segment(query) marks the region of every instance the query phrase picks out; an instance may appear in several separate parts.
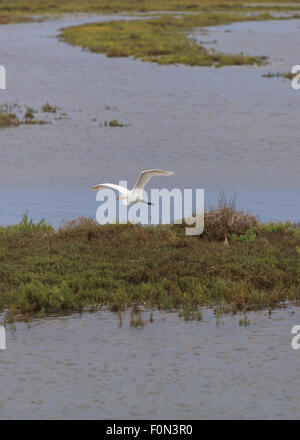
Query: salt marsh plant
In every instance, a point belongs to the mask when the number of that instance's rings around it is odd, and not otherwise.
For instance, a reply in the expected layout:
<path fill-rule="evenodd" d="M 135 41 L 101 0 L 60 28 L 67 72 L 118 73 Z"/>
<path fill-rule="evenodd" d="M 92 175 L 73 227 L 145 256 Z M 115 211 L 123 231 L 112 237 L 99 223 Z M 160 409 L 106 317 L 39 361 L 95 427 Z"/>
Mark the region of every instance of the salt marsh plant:
<path fill-rule="evenodd" d="M 53 230 L 52 226 L 50 225 L 43 219 L 36 223 L 31 219 L 30 219 L 27 211 L 22 217 L 21 221 L 18 224 L 5 227 L 0 227 L 0 233 L 5 231 L 5 232 L 9 234 L 14 233 L 18 233 L 39 232 L 52 232 Z"/>
<path fill-rule="evenodd" d="M 239 324 L 240 326 L 244 326 L 246 327 L 250 325 L 250 321 L 246 313 L 245 313 L 243 318 L 239 320 Z"/>
<path fill-rule="evenodd" d="M 68 119 L 68 115 L 63 111 L 60 116 L 51 119 L 51 117 L 44 118 L 42 119 L 36 118 L 36 115 L 41 112 L 29 106 L 23 106 L 17 103 L 5 103 L 0 106 L 0 128 L 16 127 L 22 124 L 29 125 L 38 125 L 51 124 L 55 120 L 61 120 Z M 52 106 L 47 102 L 42 108 L 42 112 L 47 112 L 52 114 L 56 114 L 58 107 Z"/>
<path fill-rule="evenodd" d="M 269 0 L 242 0 L 235 2 L 231 0 L 200 0 L 195 1 L 179 0 L 74 0 L 36 0 L 29 2 L 26 0 L 2 0 L 0 4 L 0 24 L 24 22 L 41 20 L 51 14 L 87 12 L 104 14 L 109 13 L 127 12 L 128 13 L 144 13 L 156 11 L 183 11 L 190 12 L 216 10 L 227 13 L 230 11 L 241 11 L 253 13 L 253 12 L 269 10 L 280 11 L 294 11 L 300 8 L 298 0 L 294 0 L 292 4 L 286 3 Z"/>
<path fill-rule="evenodd" d="M 1 112 L 0 115 L 0 128 L 16 127 L 17 126 L 20 124 L 20 120 L 19 119 L 15 113 L 5 113 Z"/>
<path fill-rule="evenodd" d="M 114 120 L 107 121 L 105 120 L 103 124 L 101 123 L 98 125 L 101 127 L 122 127 L 127 126 L 130 124 L 126 124 L 118 122 L 115 118 Z"/>
<path fill-rule="evenodd" d="M 24 119 L 30 119 L 30 120 L 34 119 L 34 113 L 36 113 L 38 112 L 31 107 L 26 107 L 26 111 L 24 115 Z"/>
<path fill-rule="evenodd" d="M 254 241 L 256 238 L 256 236 L 255 227 L 252 226 L 247 230 L 245 234 L 242 234 L 238 236 L 237 234 L 233 234 L 229 237 L 233 240 L 237 240 L 243 242 L 249 243 Z"/>
<path fill-rule="evenodd" d="M 203 317 L 201 311 L 197 309 L 193 309 L 193 308 L 189 306 L 185 306 L 182 311 L 180 311 L 178 315 L 179 317 L 183 317 L 185 321 L 195 321 L 193 320 L 201 321 Z"/>
<path fill-rule="evenodd" d="M 131 308 L 130 323 L 131 327 L 144 327 L 147 321 L 142 319 L 142 312 L 141 308 L 135 305 Z"/>
<path fill-rule="evenodd" d="M 48 101 L 42 106 L 42 111 L 45 112 L 52 113 L 56 113 L 58 109 L 58 107 L 50 105 Z"/>
<path fill-rule="evenodd" d="M 297 73 L 286 72 L 286 73 L 279 72 L 273 73 L 269 72 L 267 73 L 262 75 L 263 77 L 268 78 L 283 78 L 292 80 L 297 74 Z"/>
<path fill-rule="evenodd" d="M 186 320 L 201 320 L 201 307 L 215 307 L 218 322 L 223 313 L 233 313 L 264 309 L 271 310 L 288 301 L 297 303 L 300 299 L 299 256 L 296 249 L 300 246 L 300 230 L 298 225 L 289 223 L 278 225 L 257 223 L 255 229 L 256 237 L 254 241 L 228 239 L 228 245 L 224 247 L 224 234 L 220 234 L 218 228 L 218 217 L 207 212 L 206 228 L 201 236 L 185 236 L 183 225 L 173 225 L 160 227 L 132 225 L 98 225 L 94 220 L 78 219 L 55 230 L 44 221 L 35 224 L 26 214 L 19 224 L 0 228 L 0 256 L 1 260 L 0 289 L 0 307 L 9 310 L 9 320 L 17 319 L 26 320 L 36 315 L 43 316 L 53 313 L 69 313 L 74 311 L 95 310 L 104 306 L 119 314 L 128 307 L 132 310 L 132 325 L 142 326 L 142 308 L 176 311 Z M 246 234 L 248 221 L 243 222 L 239 214 L 239 222 L 230 225 L 232 233 L 239 236 Z M 170 240 L 170 236 L 178 238 Z"/>
<path fill-rule="evenodd" d="M 112 127 L 124 127 L 124 124 L 119 122 L 115 119 L 110 121 L 109 122 L 109 126 Z"/>

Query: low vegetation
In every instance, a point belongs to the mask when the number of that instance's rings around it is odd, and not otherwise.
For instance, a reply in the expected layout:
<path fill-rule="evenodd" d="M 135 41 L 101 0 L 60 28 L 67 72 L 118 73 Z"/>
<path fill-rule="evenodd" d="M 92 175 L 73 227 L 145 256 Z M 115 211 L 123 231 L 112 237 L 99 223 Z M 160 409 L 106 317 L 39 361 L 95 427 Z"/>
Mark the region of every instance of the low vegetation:
<path fill-rule="evenodd" d="M 25 215 L 20 225 L 0 227 L 0 309 L 6 309 L 7 322 L 17 319 L 26 320 L 33 316 L 41 316 L 87 310 L 96 310 L 103 306 L 118 314 L 122 322 L 122 311 L 128 307 L 132 309 L 131 320 L 133 326 L 141 326 L 145 324 L 141 312 L 142 308 L 176 311 L 186 320 L 202 320 L 201 307 L 207 306 L 215 308 L 217 324 L 223 312 L 246 312 L 250 310 L 267 309 L 271 310 L 287 301 L 298 302 L 300 298 L 300 227 L 289 223 L 261 224 L 249 213 L 238 212 L 232 207 L 224 206 L 205 213 L 205 229 L 202 236 L 185 236 L 183 225 L 144 227 L 137 225 L 98 225 L 95 221 L 83 218 L 71 222 L 56 230 L 43 220 L 36 225 Z M 248 319 L 241 319 L 240 325 L 248 325 Z"/>
<path fill-rule="evenodd" d="M 267 73 L 262 75 L 263 77 L 268 78 L 278 78 L 290 79 L 290 80 L 294 78 L 297 74 L 298 75 L 297 73 L 285 72 L 287 73 L 278 72 L 274 73 L 270 72 Z"/>
<path fill-rule="evenodd" d="M 158 18 L 126 21 L 122 20 L 88 24 L 62 29 L 61 38 L 70 44 L 77 45 L 98 53 L 106 53 L 108 57 L 125 57 L 132 56 L 143 61 L 150 61 L 162 64 L 172 64 L 177 63 L 195 66 L 214 66 L 219 67 L 227 65 L 262 65 L 266 63 L 266 56 L 248 56 L 242 53 L 238 54 L 226 54 L 220 53 L 211 48 L 206 48 L 192 37 L 192 32 L 196 29 L 209 26 L 225 24 L 236 22 L 254 20 L 252 21 L 271 20 L 275 19 L 274 15 L 266 12 L 249 16 L 243 13 L 235 12 L 223 12 L 205 11 L 200 14 L 183 15 L 181 16 L 163 15 Z M 275 17 L 279 19 L 299 18 L 298 13 L 290 16 Z"/>
<path fill-rule="evenodd" d="M 42 106 L 42 111 L 46 113 L 48 112 L 49 113 L 56 113 L 58 109 L 58 107 L 57 106 L 53 106 L 49 104 L 48 100 L 47 103 Z"/>
<path fill-rule="evenodd" d="M 30 22 L 34 21 L 33 17 L 32 17 L 21 12 L 17 13 L 10 13 L 6 11 L 4 11 L 0 9 L 0 25 L 3 25 L 13 23 L 19 23 Z"/>
<path fill-rule="evenodd" d="M 126 124 L 119 122 L 115 119 L 111 120 L 109 122 L 105 120 L 104 123 L 100 123 L 99 126 L 102 127 L 122 127 L 127 126 L 130 124 Z"/>
<path fill-rule="evenodd" d="M 19 118 L 17 117 L 15 113 L 10 113 L 0 112 L 0 128 L 16 127 L 17 126 L 20 124 Z"/>
<path fill-rule="evenodd" d="M 238 10 L 242 9 L 247 10 L 262 10 L 271 8 L 275 10 L 292 10 L 299 9 L 300 5 L 299 0 L 293 0 L 293 2 L 286 2 L 283 0 L 253 0 L 241 0 L 237 1 L 229 0 L 33 0 L 29 2 L 26 0 L 2 0 L 0 4 L 0 14 L 6 15 L 17 20 L 21 15 L 29 16 L 33 14 L 39 14 L 81 12 L 102 13 L 111 13 L 126 12 L 130 13 L 137 12 L 143 13 L 147 12 L 166 11 L 184 11 L 188 12 L 199 11 L 210 9 L 228 10 L 229 9 Z"/>
<path fill-rule="evenodd" d="M 228 65 L 256 64 L 261 65 L 267 61 L 265 56 L 247 56 L 242 53 L 238 54 L 224 54 L 216 52 L 213 48 L 208 49 L 188 36 L 193 30 L 200 27 L 249 20 L 246 15 L 234 13 L 225 13 L 206 12 L 201 14 L 186 15 L 179 17 L 167 15 L 152 19 L 127 21 L 116 21 L 88 24 L 66 28 L 62 30 L 61 37 L 68 43 L 81 46 L 97 53 L 106 53 L 108 57 L 118 57 L 131 56 L 146 61 L 150 61 L 162 64 L 171 64 L 178 63 L 196 66 L 214 66 L 218 67 Z M 256 20 L 266 20 L 274 18 L 270 14 L 264 13 L 252 17 Z"/>
<path fill-rule="evenodd" d="M 23 106 L 17 103 L 5 103 L 0 106 L 0 129 L 3 128 L 16 127 L 22 124 L 29 125 L 39 125 L 48 124 L 54 122 L 49 118 L 45 119 L 45 116 L 43 119 L 35 117 L 40 115 L 38 113 L 45 113 L 45 112 L 54 114 L 58 111 L 58 107 L 52 106 L 47 102 L 40 111 L 28 106 Z M 63 111 L 58 117 L 52 118 L 54 120 L 58 120 L 67 119 L 68 115 Z"/>
<path fill-rule="evenodd" d="M 12 23 L 28 22 L 33 21 L 41 21 L 50 15 L 55 16 L 65 13 L 91 13 L 108 14 L 124 12 L 129 14 L 138 13 L 146 13 L 163 11 L 167 12 L 176 11 L 192 12 L 217 10 L 220 11 L 240 11 L 247 12 L 271 10 L 274 11 L 294 11 L 300 9 L 300 0 L 294 0 L 292 4 L 279 0 L 260 0 L 259 4 L 256 0 L 240 0 L 236 2 L 232 0 L 199 0 L 195 1 L 191 0 L 33 0 L 29 2 L 26 0 L 1 0 L 0 5 L 0 25 Z"/>

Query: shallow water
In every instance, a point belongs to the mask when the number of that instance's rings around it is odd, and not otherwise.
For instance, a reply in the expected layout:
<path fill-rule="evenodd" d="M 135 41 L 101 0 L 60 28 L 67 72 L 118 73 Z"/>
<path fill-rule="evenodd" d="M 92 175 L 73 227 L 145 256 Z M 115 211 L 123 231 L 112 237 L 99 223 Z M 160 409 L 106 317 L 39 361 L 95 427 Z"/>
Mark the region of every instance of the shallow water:
<path fill-rule="evenodd" d="M 205 188 L 206 205 L 214 205 L 220 192 L 224 190 L 229 194 L 236 193 L 239 206 L 248 208 L 266 220 L 300 220 L 299 195 L 299 168 L 300 162 L 298 117 L 300 92 L 293 90 L 289 80 L 262 78 L 265 72 L 290 71 L 292 64 L 299 64 L 300 20 L 247 23 L 240 23 L 207 30 L 207 35 L 200 35 L 201 40 L 217 40 L 216 49 L 269 56 L 271 65 L 262 68 L 239 66 L 218 69 L 181 66 L 160 66 L 126 58 L 108 58 L 104 55 L 93 54 L 68 45 L 55 38 L 61 27 L 96 20 L 111 20 L 107 17 L 79 16 L 40 23 L 0 26 L 0 61 L 7 69 L 7 91 L 0 91 L 0 103 L 17 101 L 21 104 L 40 108 L 47 101 L 62 108 L 69 115 L 69 119 L 42 126 L 22 126 L 1 131 L 0 194 L 1 205 L 0 224 L 17 222 L 26 209 L 36 221 L 44 217 L 56 225 L 63 220 L 83 215 L 95 217 L 97 206 L 94 193 L 87 189 L 98 182 L 128 179 L 128 186 L 134 183 L 139 170 L 158 167 L 173 170 L 177 173 L 171 178 L 154 178 L 149 187 Z M 113 119 L 131 125 L 121 128 L 99 128 L 99 122 Z"/>
<path fill-rule="evenodd" d="M 0 176 L 1 224 L 16 222 L 25 211 L 38 220 L 43 216 L 54 224 L 81 215 L 94 216 L 97 207 L 95 195 L 87 189 L 99 181 L 126 179 L 133 184 L 139 170 L 156 167 L 176 170 L 175 176 L 168 179 L 156 178 L 151 187 L 205 187 L 207 204 L 214 204 L 220 190 L 237 193 L 239 205 L 251 209 L 265 219 L 284 219 L 299 220 L 299 128 L 298 120 L 300 92 L 292 89 L 289 80 L 262 78 L 265 72 L 290 71 L 292 64 L 299 64 L 300 20 L 237 24 L 207 29 L 207 33 L 199 35 L 200 40 L 217 41 L 213 46 L 220 50 L 270 56 L 271 65 L 264 67 L 193 68 L 184 66 L 163 66 L 126 59 L 111 59 L 70 46 L 54 38 L 60 27 L 96 19 L 80 16 L 41 23 L 0 26 L 0 61 L 7 69 L 8 90 L 0 92 L 0 102 L 14 102 L 39 108 L 47 101 L 62 108 L 71 118 L 43 126 L 26 126 L 0 131 L 1 147 Z M 181 322 L 176 314 L 154 313 L 154 322 L 141 329 L 129 328 L 129 315 L 124 315 L 121 329 L 116 315 L 103 311 L 92 314 L 47 319 L 16 325 L 16 332 L 7 329 L 7 351 L 0 351 L 0 419 L 24 418 L 182 418 L 299 418 L 298 400 L 300 391 L 298 376 L 299 352 L 291 349 L 291 327 L 300 323 L 300 311 L 296 307 L 274 312 L 270 319 L 265 312 L 249 313 L 250 327 L 239 327 L 240 316 L 222 318 L 218 326 L 211 310 L 205 310 L 202 322 Z M 99 128 L 99 122 L 115 119 L 131 125 L 120 129 Z"/>
<path fill-rule="evenodd" d="M 18 324 L 15 332 L 7 331 L 7 351 L 0 351 L 0 419 L 27 418 L 91 419 L 118 418 L 149 419 L 153 418 L 206 419 L 240 419 L 299 418 L 299 398 L 300 388 L 298 369 L 300 352 L 291 348 L 291 328 L 300 322 L 300 308 L 289 308 L 274 312 L 270 319 L 265 312 L 248 314 L 251 324 L 247 327 L 239 327 L 240 316 L 222 318 L 218 326 L 211 310 L 205 310 L 202 322 L 180 322 L 176 314 L 154 312 L 154 322 L 140 329 L 130 328 L 128 315 L 124 315 L 121 329 L 117 315 L 103 311 L 92 314 L 46 319 L 27 324 Z M 149 318 L 149 313 L 145 312 L 144 318 Z"/>

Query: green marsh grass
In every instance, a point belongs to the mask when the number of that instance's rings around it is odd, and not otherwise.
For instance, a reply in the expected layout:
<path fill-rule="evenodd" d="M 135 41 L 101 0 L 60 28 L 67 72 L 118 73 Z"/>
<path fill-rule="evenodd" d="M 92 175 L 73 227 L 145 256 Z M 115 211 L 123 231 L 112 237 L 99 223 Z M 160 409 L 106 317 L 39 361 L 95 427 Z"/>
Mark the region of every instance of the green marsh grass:
<path fill-rule="evenodd" d="M 109 126 L 112 127 L 124 127 L 125 124 L 119 122 L 115 119 L 110 121 L 109 122 Z"/>
<path fill-rule="evenodd" d="M 52 113 L 56 113 L 58 109 L 58 107 L 57 106 L 53 106 L 48 103 L 50 102 L 45 102 L 47 103 L 42 106 L 42 111 L 45 112 Z"/>
<path fill-rule="evenodd" d="M 108 121 L 105 120 L 102 124 L 102 121 L 99 125 L 99 127 L 113 127 L 111 128 L 118 127 L 124 127 L 129 125 L 130 124 L 125 124 L 120 122 L 115 119 Z"/>
<path fill-rule="evenodd" d="M 35 115 L 39 113 L 39 111 L 31 107 L 27 106 L 23 106 L 17 103 L 5 103 L 0 106 L 0 129 L 12 127 L 16 127 L 23 124 L 28 125 L 38 125 L 51 124 L 55 120 L 63 120 L 68 119 L 68 115 L 63 111 L 60 116 L 53 118 L 54 114 L 56 114 L 58 107 L 52 106 L 47 102 L 41 109 L 42 114 L 46 112 L 52 114 L 52 120 L 48 118 L 46 119 L 37 119 Z"/>
<path fill-rule="evenodd" d="M 33 0 L 29 2 L 26 0 L 2 0 L 0 4 L 0 13 L 18 17 L 20 15 L 59 13 L 80 12 L 108 13 L 127 12 L 178 11 L 185 11 L 189 12 L 206 10 L 211 8 L 223 10 L 241 9 L 250 10 L 262 10 L 271 8 L 275 10 L 291 10 L 299 8 L 299 0 L 293 0 L 293 6 L 283 0 L 260 0 L 259 4 L 256 0 L 239 0 L 237 3 L 232 0 L 133 0 Z"/>
<path fill-rule="evenodd" d="M 292 80 L 297 74 L 298 73 L 293 73 L 289 72 L 283 73 L 279 72 L 273 73 L 269 72 L 267 73 L 262 75 L 263 77 L 268 78 L 276 78 L 280 77 L 285 79 L 289 79 Z"/>
<path fill-rule="evenodd" d="M 264 309 L 272 310 L 288 301 L 298 303 L 300 298 L 300 227 L 289 222 L 278 224 L 255 224 L 256 240 L 232 240 L 229 234 L 246 235 L 249 228 L 249 214 L 238 213 L 232 224 L 232 216 L 228 225 L 223 227 L 223 235 L 219 230 L 220 213 L 207 212 L 203 236 L 186 236 L 182 225 L 157 227 L 133 225 L 98 225 L 95 221 L 82 218 L 69 223 L 56 230 L 44 221 L 35 224 L 26 214 L 19 224 L 0 228 L 0 308 L 8 310 L 8 320 L 27 320 L 34 316 L 98 310 L 105 307 L 119 314 L 129 307 L 132 311 L 132 326 L 142 326 L 141 307 L 156 310 L 177 311 L 186 320 L 201 320 L 201 307 L 216 307 L 218 322 L 222 313 L 233 313 Z M 227 212 L 221 218 L 228 218 Z M 224 245 L 226 234 L 228 243 Z"/>
<path fill-rule="evenodd" d="M 155 12 L 161 11 L 170 12 L 174 11 L 197 12 L 205 12 L 215 10 L 225 13 L 235 11 L 249 12 L 266 11 L 294 11 L 300 9 L 300 4 L 299 0 L 294 0 L 292 5 L 281 0 L 260 0 L 259 4 L 256 0 L 240 0 L 236 2 L 232 0 L 199 0 L 195 1 L 183 0 L 33 0 L 29 2 L 26 0 L 2 0 L 0 3 L 0 24 L 40 21 L 50 16 L 56 16 L 66 13 L 91 13 L 108 14 L 124 12 L 129 14 Z"/>
<path fill-rule="evenodd" d="M 200 27 L 250 20 L 248 16 L 236 13 L 228 13 L 204 12 L 206 13 L 176 17 L 165 15 L 155 19 L 125 21 L 116 21 L 88 24 L 66 28 L 62 30 L 61 37 L 68 43 L 81 46 L 97 53 L 106 53 L 108 57 L 125 57 L 132 56 L 143 61 L 150 61 L 162 64 L 185 64 L 193 66 L 216 66 L 252 64 L 263 65 L 267 61 L 265 56 L 249 56 L 242 54 L 221 54 L 212 49 L 208 49 L 198 43 L 192 38 L 188 38 L 187 34 Z M 253 17 L 253 20 L 268 20 L 274 18 L 269 13 L 263 13 Z"/>
<path fill-rule="evenodd" d="M 0 128 L 16 127 L 16 126 L 20 125 L 20 121 L 16 114 L 14 113 L 6 113 L 0 112 Z"/>
<path fill-rule="evenodd" d="M 239 320 L 239 324 L 240 326 L 244 326 L 246 327 L 250 325 L 250 321 L 246 313 L 245 312 L 244 316 L 245 317 Z"/>

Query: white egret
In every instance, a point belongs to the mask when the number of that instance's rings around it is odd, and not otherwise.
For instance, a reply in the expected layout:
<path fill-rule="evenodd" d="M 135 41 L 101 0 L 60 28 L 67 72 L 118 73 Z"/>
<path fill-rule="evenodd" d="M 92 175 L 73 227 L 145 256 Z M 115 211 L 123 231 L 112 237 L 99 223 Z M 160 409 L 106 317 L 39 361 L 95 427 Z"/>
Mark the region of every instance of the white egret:
<path fill-rule="evenodd" d="M 154 169 L 152 170 L 146 170 L 141 172 L 139 177 L 137 181 L 132 190 L 128 190 L 128 189 L 119 185 L 108 183 L 103 183 L 94 186 L 90 189 L 98 191 L 102 188 L 110 188 L 119 191 L 122 195 L 117 199 L 123 199 L 122 202 L 124 206 L 129 206 L 137 202 L 142 202 L 151 205 L 148 201 L 144 200 L 143 195 L 144 188 L 151 178 L 152 176 L 159 175 L 163 175 L 170 176 L 175 173 L 172 171 L 167 171 L 159 169 Z"/>

